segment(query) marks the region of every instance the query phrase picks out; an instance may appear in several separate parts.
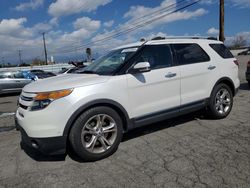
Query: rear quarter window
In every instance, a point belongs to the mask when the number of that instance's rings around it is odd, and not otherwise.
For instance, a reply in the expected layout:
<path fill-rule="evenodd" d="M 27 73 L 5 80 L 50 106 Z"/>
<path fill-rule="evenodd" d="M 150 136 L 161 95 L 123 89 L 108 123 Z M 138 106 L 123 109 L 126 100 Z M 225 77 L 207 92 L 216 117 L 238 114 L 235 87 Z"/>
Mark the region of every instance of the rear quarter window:
<path fill-rule="evenodd" d="M 217 52 L 217 54 L 221 56 L 221 57 L 225 59 L 234 58 L 234 57 L 228 48 L 223 44 L 209 44 L 212 49 Z"/>
<path fill-rule="evenodd" d="M 172 45 L 174 49 L 178 62 L 181 65 L 191 64 L 205 62 L 210 61 L 210 57 L 207 54 L 199 45 L 194 43 L 195 44 L 174 44 Z"/>

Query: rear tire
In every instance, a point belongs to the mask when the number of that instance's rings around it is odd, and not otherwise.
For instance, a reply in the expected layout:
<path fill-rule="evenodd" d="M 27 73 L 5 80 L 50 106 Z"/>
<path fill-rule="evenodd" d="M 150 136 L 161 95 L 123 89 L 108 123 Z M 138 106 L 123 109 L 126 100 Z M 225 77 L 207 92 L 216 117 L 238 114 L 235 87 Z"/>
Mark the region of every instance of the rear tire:
<path fill-rule="evenodd" d="M 221 119 L 227 117 L 231 110 L 233 105 L 233 96 L 231 88 L 227 85 L 222 83 L 215 86 L 211 94 L 208 107 L 210 117 L 214 119 Z"/>
<path fill-rule="evenodd" d="M 248 85 L 250 88 L 250 81 L 248 81 Z"/>
<path fill-rule="evenodd" d="M 96 161 L 107 157 L 113 154 L 117 149 L 122 138 L 122 121 L 120 117 L 116 111 L 111 108 L 103 106 L 95 107 L 88 110 L 81 114 L 74 123 L 69 135 L 69 142 L 71 147 L 76 154 L 84 161 Z"/>

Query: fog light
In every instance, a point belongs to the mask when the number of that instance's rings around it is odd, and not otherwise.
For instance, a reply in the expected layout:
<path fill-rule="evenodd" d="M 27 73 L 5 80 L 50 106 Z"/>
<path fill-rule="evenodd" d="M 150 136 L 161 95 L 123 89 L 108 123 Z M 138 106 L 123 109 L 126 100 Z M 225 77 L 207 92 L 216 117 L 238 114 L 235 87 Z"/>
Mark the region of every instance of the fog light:
<path fill-rule="evenodd" d="M 31 146 L 36 149 L 40 148 L 39 147 L 36 141 L 31 141 Z"/>

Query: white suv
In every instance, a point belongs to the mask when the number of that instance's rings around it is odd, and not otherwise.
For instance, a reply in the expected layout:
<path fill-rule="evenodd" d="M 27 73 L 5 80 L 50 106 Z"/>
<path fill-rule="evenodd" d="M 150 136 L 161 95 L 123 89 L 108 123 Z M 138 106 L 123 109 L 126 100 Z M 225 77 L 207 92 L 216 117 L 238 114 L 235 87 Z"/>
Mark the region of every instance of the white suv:
<path fill-rule="evenodd" d="M 233 97 L 236 93 L 239 86 L 238 71 L 238 65 L 236 60 L 225 46 L 219 41 L 204 39 L 163 39 L 161 40 L 153 40 L 143 43 L 136 43 L 116 48 L 87 67 L 79 70 L 77 74 L 63 75 L 35 82 L 26 86 L 23 90 L 19 100 L 19 104 L 16 114 L 16 124 L 22 135 L 22 144 L 27 145 L 46 154 L 58 154 L 65 153 L 68 146 L 85 161 L 94 161 L 107 157 L 116 151 L 121 140 L 123 133 L 135 128 L 148 124 L 201 109 L 205 107 L 213 118 L 224 118 L 230 113 L 233 103 Z"/>

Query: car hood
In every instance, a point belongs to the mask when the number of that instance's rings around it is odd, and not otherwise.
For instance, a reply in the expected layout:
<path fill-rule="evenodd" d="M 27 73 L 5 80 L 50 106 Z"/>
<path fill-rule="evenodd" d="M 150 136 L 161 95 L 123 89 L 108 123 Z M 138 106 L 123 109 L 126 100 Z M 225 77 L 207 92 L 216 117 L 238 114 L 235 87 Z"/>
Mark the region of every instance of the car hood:
<path fill-rule="evenodd" d="M 96 84 L 101 83 L 102 83 L 108 80 L 110 76 L 102 76 L 94 74 L 62 74 L 64 75 L 60 75 L 53 77 L 48 78 L 41 80 L 39 80 L 27 85 L 23 88 L 23 91 L 28 92 L 43 92 L 61 90 L 65 89 L 69 89 L 79 87 Z"/>

